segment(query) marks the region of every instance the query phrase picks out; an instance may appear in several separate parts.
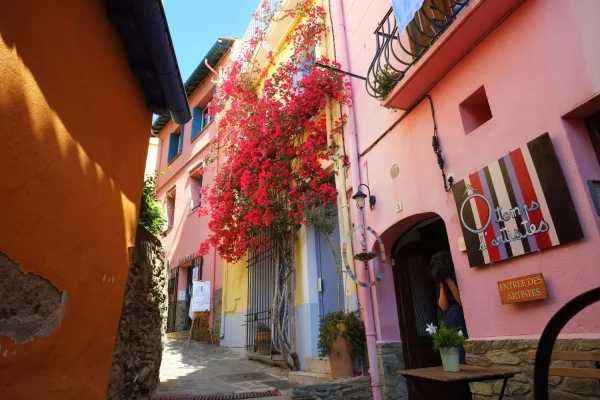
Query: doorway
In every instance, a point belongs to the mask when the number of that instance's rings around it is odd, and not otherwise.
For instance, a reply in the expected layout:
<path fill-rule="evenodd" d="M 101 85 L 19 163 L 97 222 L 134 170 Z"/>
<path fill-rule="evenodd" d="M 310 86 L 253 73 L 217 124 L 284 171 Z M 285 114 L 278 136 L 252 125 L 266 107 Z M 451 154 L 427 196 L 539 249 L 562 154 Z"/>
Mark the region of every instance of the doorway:
<path fill-rule="evenodd" d="M 319 317 L 323 317 L 326 313 L 344 310 L 344 296 L 345 292 L 343 286 L 342 265 L 340 255 L 340 236 L 338 216 L 336 215 L 331 218 L 330 224 L 334 229 L 329 233 L 324 233 L 319 231 L 315 231 L 316 250 L 317 262 L 317 269 L 319 309 Z"/>
<path fill-rule="evenodd" d="M 427 324 L 433 323 L 439 327 L 442 316 L 437 305 L 437 284 L 428 276 L 428 265 L 432 255 L 440 251 L 450 250 L 444 221 L 437 216 L 422 221 L 411 228 L 396 240 L 392 249 L 394 284 L 395 288 L 401 339 L 403 347 L 405 368 L 410 369 L 431 367 L 441 365 L 441 359 L 439 354 L 433 351 L 433 343 L 426 329 Z M 438 398 L 440 393 L 444 392 L 443 388 L 429 382 L 419 388 L 413 386 L 413 381 L 407 381 L 410 400 L 426 398 Z"/>

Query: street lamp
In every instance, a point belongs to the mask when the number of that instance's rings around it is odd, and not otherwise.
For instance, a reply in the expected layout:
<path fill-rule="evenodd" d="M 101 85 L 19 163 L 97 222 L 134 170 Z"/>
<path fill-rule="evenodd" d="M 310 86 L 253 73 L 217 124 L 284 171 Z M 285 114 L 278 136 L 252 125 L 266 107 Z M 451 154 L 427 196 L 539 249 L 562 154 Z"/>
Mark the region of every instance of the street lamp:
<path fill-rule="evenodd" d="M 365 184 L 360 184 L 357 189 L 357 192 L 352 197 L 356 202 L 357 208 L 361 210 L 363 209 L 365 205 L 365 201 L 368 196 L 369 200 L 370 209 L 373 210 L 376 203 L 376 199 L 375 196 L 371 195 L 369 186 Z M 361 186 L 367 187 L 368 195 L 363 192 L 360 189 Z"/>

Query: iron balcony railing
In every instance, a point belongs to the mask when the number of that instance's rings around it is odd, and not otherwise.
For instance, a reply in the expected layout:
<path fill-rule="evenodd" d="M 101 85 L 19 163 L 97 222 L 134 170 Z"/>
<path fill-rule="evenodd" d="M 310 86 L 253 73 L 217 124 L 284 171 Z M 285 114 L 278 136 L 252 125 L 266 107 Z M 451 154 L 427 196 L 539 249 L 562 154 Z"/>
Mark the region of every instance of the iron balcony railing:
<path fill-rule="evenodd" d="M 425 0 L 423 5 L 417 12 L 406 28 L 400 32 L 393 12 L 391 8 L 379 24 L 375 32 L 377 46 L 375 56 L 369 68 L 366 83 L 367 92 L 373 97 L 380 100 L 385 100 L 389 94 L 399 81 L 403 79 L 407 72 L 426 52 L 454 21 L 470 0 Z"/>
<path fill-rule="evenodd" d="M 259 5 L 255 13 L 256 17 L 253 18 L 244 35 L 243 41 L 247 41 L 253 38 L 257 35 L 257 32 L 262 32 L 270 22 L 268 19 L 268 15 L 281 7 L 282 0 L 262 0 Z M 262 6 L 268 4 L 268 8 L 267 10 Z"/>

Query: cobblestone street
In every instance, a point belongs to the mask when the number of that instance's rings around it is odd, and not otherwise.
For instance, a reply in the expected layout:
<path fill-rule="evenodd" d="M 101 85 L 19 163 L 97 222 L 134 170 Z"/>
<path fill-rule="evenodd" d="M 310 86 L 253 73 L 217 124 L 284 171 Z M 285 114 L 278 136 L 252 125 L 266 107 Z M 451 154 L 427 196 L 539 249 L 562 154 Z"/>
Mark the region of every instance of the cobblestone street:
<path fill-rule="evenodd" d="M 287 378 L 287 370 L 250 360 L 243 356 L 232 351 L 209 344 L 193 341 L 188 346 L 186 340 L 169 340 L 165 342 L 160 373 L 160 383 L 153 399 L 208 396 L 217 394 L 228 395 L 236 393 L 252 392 L 259 393 L 270 391 L 275 393 L 280 392 L 283 397 L 277 397 L 281 399 L 290 398 L 292 385 Z"/>

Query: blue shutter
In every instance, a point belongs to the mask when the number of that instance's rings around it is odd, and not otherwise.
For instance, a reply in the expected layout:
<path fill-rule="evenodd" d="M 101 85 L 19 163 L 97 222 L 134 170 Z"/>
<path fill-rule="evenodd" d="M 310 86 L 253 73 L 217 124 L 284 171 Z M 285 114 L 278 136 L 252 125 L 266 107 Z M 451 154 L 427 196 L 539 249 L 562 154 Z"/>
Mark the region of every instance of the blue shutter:
<path fill-rule="evenodd" d="M 179 135 L 175 133 L 171 133 L 170 135 L 169 142 L 168 159 L 166 160 L 170 163 L 175 157 L 178 153 L 178 149 Z"/>
<path fill-rule="evenodd" d="M 193 110 L 192 129 L 191 136 L 191 140 L 192 140 L 199 134 L 202 129 L 202 111 L 197 107 L 196 106 Z"/>

